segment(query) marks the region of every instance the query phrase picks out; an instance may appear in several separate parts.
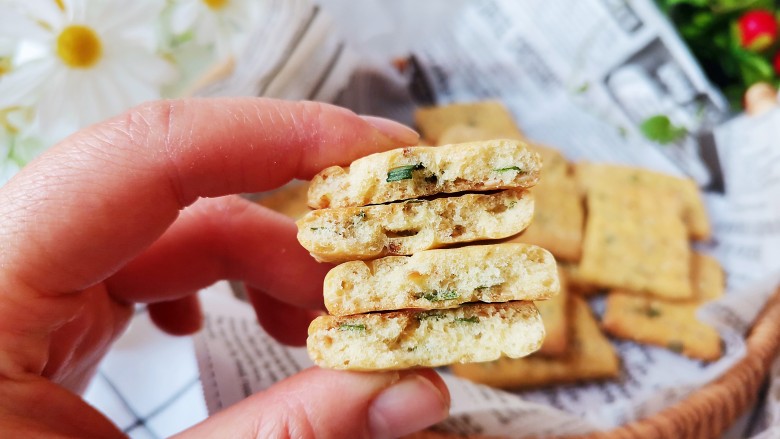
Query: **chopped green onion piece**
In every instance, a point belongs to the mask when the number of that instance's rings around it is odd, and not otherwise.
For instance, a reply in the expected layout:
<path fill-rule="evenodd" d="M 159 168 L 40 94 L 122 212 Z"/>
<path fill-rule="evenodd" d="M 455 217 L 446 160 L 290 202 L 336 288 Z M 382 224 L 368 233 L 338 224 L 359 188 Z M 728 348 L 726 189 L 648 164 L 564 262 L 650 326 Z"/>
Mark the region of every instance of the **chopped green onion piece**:
<path fill-rule="evenodd" d="M 516 166 L 509 166 L 511 167 L 506 167 L 502 168 L 494 169 L 495 172 L 499 172 L 516 171 L 519 173 L 524 173 L 524 171 L 520 168 Z"/>
<path fill-rule="evenodd" d="M 413 178 L 412 171 L 417 170 L 424 169 L 424 166 L 420 163 L 414 165 L 406 165 L 393 168 L 388 171 L 387 176 L 386 182 L 391 182 L 409 179 Z"/>
<path fill-rule="evenodd" d="M 339 330 L 344 331 L 365 331 L 367 327 L 363 324 L 344 324 L 340 325 Z"/>
<path fill-rule="evenodd" d="M 437 312 L 424 312 L 416 315 L 416 317 L 418 321 L 429 319 L 441 320 L 440 319 L 444 318 L 444 314 Z"/>
<path fill-rule="evenodd" d="M 435 302 L 456 299 L 460 296 L 456 291 L 452 290 L 446 290 L 444 291 L 435 291 L 428 293 L 423 294 L 422 297 L 430 301 Z"/>
<path fill-rule="evenodd" d="M 682 342 L 674 340 L 675 341 L 670 341 L 667 345 L 668 349 L 673 351 L 677 353 L 682 353 L 684 346 Z"/>

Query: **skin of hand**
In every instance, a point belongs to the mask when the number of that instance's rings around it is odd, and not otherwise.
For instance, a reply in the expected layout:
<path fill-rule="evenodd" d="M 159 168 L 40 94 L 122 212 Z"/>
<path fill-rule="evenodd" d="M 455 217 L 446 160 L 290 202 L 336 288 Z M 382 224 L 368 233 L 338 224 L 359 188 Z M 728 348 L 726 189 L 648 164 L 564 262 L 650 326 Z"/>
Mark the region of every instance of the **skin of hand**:
<path fill-rule="evenodd" d="M 187 334 L 198 330 L 202 315 L 194 292 L 220 279 L 240 279 L 249 286 L 250 298 L 265 329 L 286 344 L 303 344 L 309 320 L 322 306 L 321 283 L 329 266 L 316 263 L 297 242 L 295 223 L 281 215 L 229 194 L 270 190 L 294 178 L 308 179 L 326 166 L 345 164 L 364 155 L 417 143 L 417 134 L 393 121 L 363 116 L 326 104 L 250 98 L 155 101 L 78 132 L 33 161 L 0 190 L 0 436 L 13 432 L 14 437 L 126 437 L 117 427 L 79 397 L 101 359 L 129 322 L 133 303 L 147 302 L 152 320 L 168 333 Z M 397 437 L 422 429 L 447 417 L 450 396 L 441 378 L 432 370 L 378 373 L 336 372 L 313 367 L 248 398 L 181 433 L 180 437 L 281 438 Z"/>

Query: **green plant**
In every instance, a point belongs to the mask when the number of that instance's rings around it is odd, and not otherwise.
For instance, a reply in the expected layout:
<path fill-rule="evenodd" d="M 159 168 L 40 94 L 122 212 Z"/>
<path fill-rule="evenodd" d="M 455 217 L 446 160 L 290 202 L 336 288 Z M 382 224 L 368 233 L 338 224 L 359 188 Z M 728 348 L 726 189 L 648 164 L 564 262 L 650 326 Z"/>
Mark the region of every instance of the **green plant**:
<path fill-rule="evenodd" d="M 758 82 L 767 82 L 775 86 L 780 85 L 779 74 L 773 66 L 779 46 L 777 35 L 777 0 L 656 0 L 661 10 L 669 17 L 700 63 L 710 79 L 721 88 L 735 109 L 741 109 L 744 92 L 749 86 Z"/>

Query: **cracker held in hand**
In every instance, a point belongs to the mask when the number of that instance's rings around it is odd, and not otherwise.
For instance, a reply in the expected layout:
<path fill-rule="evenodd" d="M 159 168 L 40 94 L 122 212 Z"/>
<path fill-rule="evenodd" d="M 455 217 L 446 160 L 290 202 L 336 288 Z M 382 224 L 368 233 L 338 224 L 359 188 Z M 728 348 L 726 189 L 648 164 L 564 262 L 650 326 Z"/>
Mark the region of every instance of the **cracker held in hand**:
<path fill-rule="evenodd" d="M 437 198 L 432 200 L 408 200 L 404 202 L 360 207 L 313 210 L 298 222 L 298 240 L 317 260 L 331 262 L 368 259 L 392 255 L 405 255 L 449 245 L 487 239 L 498 239 L 515 235 L 528 226 L 533 216 L 534 202 L 532 195 L 526 191 L 506 190 L 489 194 L 467 194 L 456 197 Z"/>
<path fill-rule="evenodd" d="M 448 310 L 417 311 L 411 310 L 380 313 L 373 313 L 342 317 L 324 316 L 316 318 L 310 325 L 307 346 L 310 357 L 318 366 L 335 369 L 361 370 L 365 371 L 403 369 L 415 367 L 433 367 L 456 363 L 494 360 L 502 356 L 516 358 L 530 354 L 541 346 L 544 336 L 544 327 L 537 311 L 532 302 L 510 302 L 499 304 L 471 304 Z"/>
<path fill-rule="evenodd" d="M 430 250 L 417 253 L 410 257 L 397 256 L 368 261 L 356 261 L 343 263 L 330 271 L 324 281 L 324 297 L 326 307 L 331 315 L 345 315 L 369 312 L 412 308 L 423 309 L 438 309 L 455 307 L 466 302 L 505 302 L 515 300 L 540 300 L 556 296 L 560 288 L 554 257 L 547 251 L 531 244 L 504 244 L 472 246 L 453 249 Z"/>
<path fill-rule="evenodd" d="M 524 188 L 537 184 L 541 167 L 541 160 L 538 154 L 531 151 L 521 141 L 504 139 L 431 147 L 409 147 L 375 154 L 356 160 L 347 169 L 337 166 L 327 168 L 315 176 L 310 185 L 308 196 L 309 206 L 315 209 L 360 206 L 425 197 L 437 194 Z"/>
<path fill-rule="evenodd" d="M 619 374 L 620 362 L 614 347 L 601 331 L 586 302 L 580 298 L 573 295 L 572 300 L 574 318 L 572 335 L 573 339 L 566 356 L 553 358 L 536 355 L 527 358 L 517 359 L 503 358 L 492 362 L 476 364 L 456 364 L 451 367 L 454 374 L 475 382 L 502 388 L 532 388 L 555 384 L 576 382 L 586 380 L 614 378 Z"/>

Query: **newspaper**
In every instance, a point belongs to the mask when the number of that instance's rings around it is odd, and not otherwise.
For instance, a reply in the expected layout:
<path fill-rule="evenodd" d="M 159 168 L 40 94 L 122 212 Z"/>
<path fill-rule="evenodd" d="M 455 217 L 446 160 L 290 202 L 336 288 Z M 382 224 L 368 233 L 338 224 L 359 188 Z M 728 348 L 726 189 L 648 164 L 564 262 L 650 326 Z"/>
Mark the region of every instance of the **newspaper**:
<path fill-rule="evenodd" d="M 386 115 L 408 122 L 416 103 L 442 103 L 498 98 L 507 105 L 528 138 L 557 147 L 571 159 L 627 163 L 693 178 L 701 187 L 713 223 L 714 238 L 699 249 L 717 257 L 727 272 L 727 297 L 703 307 L 699 315 L 718 329 L 725 345 L 723 359 L 712 363 L 695 362 L 662 349 L 626 342 L 615 343 L 624 364 L 619 380 L 526 392 L 509 393 L 469 383 L 442 371 L 453 397 L 451 418 L 438 427 L 451 431 L 522 437 L 581 433 L 610 428 L 656 413 L 717 377 L 745 355 L 744 333 L 780 281 L 780 202 L 772 194 L 780 193 L 780 149 L 775 147 L 780 121 L 780 109 L 755 118 L 741 117 L 729 121 L 728 105 L 720 93 L 711 86 L 678 36 L 650 0 L 479 0 L 461 4 L 431 38 L 409 41 L 411 68 L 402 76 L 388 66 L 381 67 L 354 51 L 360 34 L 338 33 L 324 8 L 340 1 L 323 1 L 320 7 L 301 0 L 286 2 L 274 1 L 277 16 L 267 18 L 275 31 L 276 47 L 252 49 L 268 53 L 272 62 L 261 63 L 252 50 L 239 64 L 233 76 L 204 90 L 202 94 L 242 94 L 294 98 L 328 97 L 359 112 Z M 258 327 L 249 306 L 227 299 L 222 306 L 207 306 L 205 330 L 196 336 L 196 349 L 209 412 L 213 413 L 312 364 L 303 350 L 281 347 Z M 659 145 L 644 138 L 640 126 L 646 119 L 661 114 L 687 133 L 672 144 Z M 768 397 L 766 419 L 777 420 L 780 409 L 775 392 Z M 326 93 L 312 93 L 311 79 L 296 85 L 313 72 L 320 72 L 316 83 L 330 84 Z M 314 64 L 304 68 L 293 61 L 298 53 L 309 54 Z M 316 38 L 306 37 L 313 22 L 324 23 Z M 413 13 L 412 2 L 398 2 L 406 15 Z M 604 305 L 597 299 L 590 304 L 597 313 Z M 363 18 L 371 20 L 370 8 L 364 5 Z"/>

